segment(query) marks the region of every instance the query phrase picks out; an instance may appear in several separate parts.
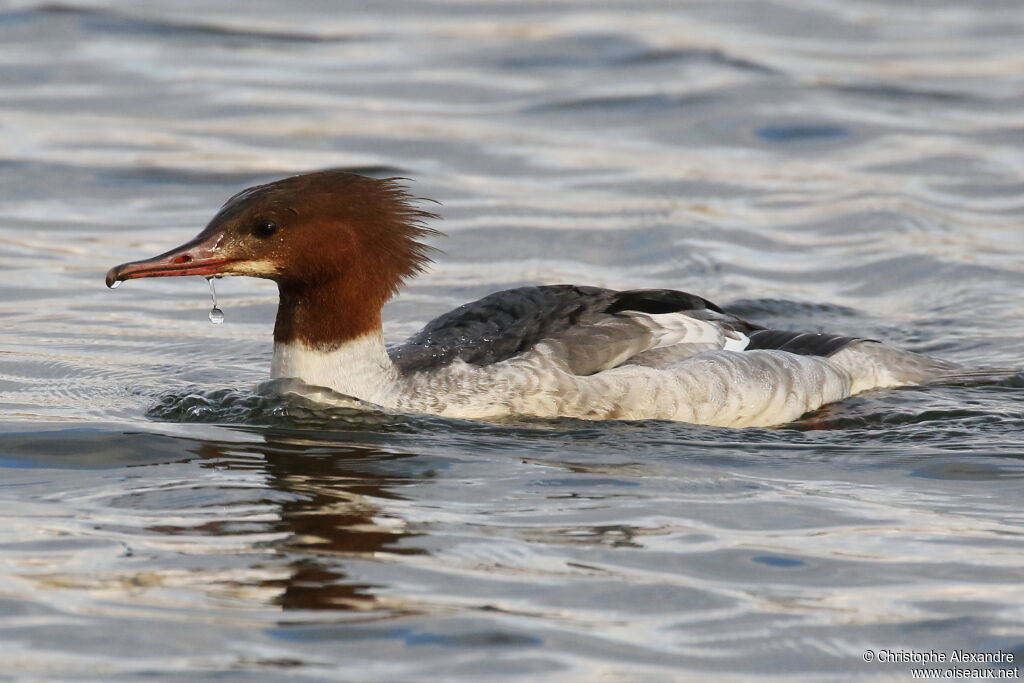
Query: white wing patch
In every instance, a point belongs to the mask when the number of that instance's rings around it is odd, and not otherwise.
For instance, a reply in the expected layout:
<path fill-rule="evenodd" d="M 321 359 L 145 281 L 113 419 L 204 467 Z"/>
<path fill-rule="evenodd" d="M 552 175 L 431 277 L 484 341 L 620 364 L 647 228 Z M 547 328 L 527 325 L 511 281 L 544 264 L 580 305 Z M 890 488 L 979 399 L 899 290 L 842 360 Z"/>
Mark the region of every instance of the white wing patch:
<path fill-rule="evenodd" d="M 681 343 L 694 344 L 715 344 L 719 349 L 725 345 L 725 330 L 720 326 L 712 322 L 697 319 L 683 313 L 648 314 L 644 313 L 627 313 L 630 317 L 644 325 L 652 334 L 652 344 L 649 348 L 653 349 L 676 345 Z"/>
<path fill-rule="evenodd" d="M 750 342 L 749 338 L 745 335 L 739 332 L 734 331 L 725 334 L 725 343 L 722 350 L 740 352 L 746 349 Z"/>
<path fill-rule="evenodd" d="M 751 341 L 742 333 L 727 328 L 716 321 L 698 319 L 684 313 L 651 314 L 631 313 L 631 317 L 645 325 L 652 333 L 654 343 L 649 349 L 656 349 L 683 344 L 707 344 L 719 349 L 730 351 L 744 351 Z"/>

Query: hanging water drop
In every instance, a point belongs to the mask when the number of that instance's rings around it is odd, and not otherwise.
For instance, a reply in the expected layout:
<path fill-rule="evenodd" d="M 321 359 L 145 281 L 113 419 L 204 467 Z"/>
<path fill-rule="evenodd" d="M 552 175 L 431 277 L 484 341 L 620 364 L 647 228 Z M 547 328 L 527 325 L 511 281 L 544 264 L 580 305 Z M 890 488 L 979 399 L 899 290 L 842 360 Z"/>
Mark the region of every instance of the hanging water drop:
<path fill-rule="evenodd" d="M 116 289 L 122 284 L 122 280 L 116 280 L 110 285 L 110 289 Z"/>
<path fill-rule="evenodd" d="M 208 276 L 208 279 L 212 301 L 212 307 L 208 315 L 210 321 L 214 324 L 220 324 L 224 322 L 225 317 L 223 311 L 217 307 L 217 298 L 213 278 Z"/>

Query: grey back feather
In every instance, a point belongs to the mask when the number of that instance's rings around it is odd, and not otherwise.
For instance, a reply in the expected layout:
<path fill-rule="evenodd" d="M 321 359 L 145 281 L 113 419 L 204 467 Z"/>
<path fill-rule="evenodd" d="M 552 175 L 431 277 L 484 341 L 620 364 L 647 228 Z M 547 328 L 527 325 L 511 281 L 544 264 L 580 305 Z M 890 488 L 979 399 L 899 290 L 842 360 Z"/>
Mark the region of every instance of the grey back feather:
<path fill-rule="evenodd" d="M 617 291 L 594 287 L 566 285 L 524 287 L 497 292 L 463 305 L 429 322 L 419 333 L 387 351 L 401 375 L 436 370 L 459 360 L 474 366 L 490 365 L 514 358 L 542 346 L 573 374 L 588 375 L 626 363 L 661 368 L 704 351 L 722 348 L 720 344 L 705 342 L 657 346 L 657 325 L 651 321 L 666 314 L 679 314 L 730 333 L 749 335 L 749 349 L 777 349 L 800 355 L 830 356 L 859 339 L 820 334 L 772 331 L 734 316 L 704 298 L 673 290 L 639 290 Z"/>

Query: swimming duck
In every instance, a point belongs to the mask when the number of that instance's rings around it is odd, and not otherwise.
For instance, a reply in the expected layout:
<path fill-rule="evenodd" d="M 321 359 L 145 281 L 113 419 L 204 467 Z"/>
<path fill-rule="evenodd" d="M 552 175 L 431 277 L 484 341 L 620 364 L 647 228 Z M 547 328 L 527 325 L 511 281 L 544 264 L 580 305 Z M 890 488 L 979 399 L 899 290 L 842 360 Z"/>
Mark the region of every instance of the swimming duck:
<path fill-rule="evenodd" d="M 425 225 L 437 216 L 420 209 L 397 179 L 376 179 L 334 170 L 299 175 L 246 189 L 230 198 L 196 238 L 159 256 L 116 266 L 105 275 L 108 287 L 136 278 L 196 275 L 210 277 L 244 275 L 275 280 L 279 289 L 271 378 L 295 378 L 395 410 L 474 419 L 496 419 L 514 416 L 565 417 L 588 419 L 660 419 L 729 427 L 768 426 L 789 422 L 819 407 L 867 390 L 925 382 L 956 371 L 958 366 L 864 338 L 769 329 L 736 316 L 700 296 L 668 289 L 619 291 L 578 285 L 530 286 L 496 292 L 440 316 L 402 344 L 385 347 L 380 310 L 406 280 L 425 270 L 433 251 L 424 240 L 441 234 Z"/>

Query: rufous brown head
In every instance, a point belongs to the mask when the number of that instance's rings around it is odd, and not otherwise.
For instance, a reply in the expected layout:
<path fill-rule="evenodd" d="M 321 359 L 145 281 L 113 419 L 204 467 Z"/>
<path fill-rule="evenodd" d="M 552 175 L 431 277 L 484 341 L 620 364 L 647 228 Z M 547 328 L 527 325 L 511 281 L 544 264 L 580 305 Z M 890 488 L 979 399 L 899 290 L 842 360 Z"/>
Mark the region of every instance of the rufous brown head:
<path fill-rule="evenodd" d="M 413 200 L 395 178 L 379 180 L 341 171 L 328 170 L 299 175 L 247 189 L 231 197 L 195 239 L 153 258 L 117 265 L 106 274 L 107 286 L 128 279 L 193 275 L 210 276 L 245 275 L 266 278 L 297 286 L 317 284 L 340 277 L 379 283 L 391 295 L 404 279 L 420 272 L 430 261 L 430 249 L 419 240 L 440 233 L 424 226 L 423 221 L 437 216 L 413 207 Z"/>
<path fill-rule="evenodd" d="M 124 280 L 149 277 L 246 275 L 278 281 L 283 304 L 294 305 L 310 299 L 342 298 L 346 303 L 345 317 L 350 328 L 360 314 L 355 303 L 369 315 L 395 293 L 404 280 L 420 272 L 430 261 L 431 249 L 420 240 L 438 233 L 422 223 L 437 216 L 414 207 L 414 201 L 396 179 L 374 179 L 342 171 L 328 170 L 294 176 L 244 190 L 230 198 L 199 235 L 183 245 L 152 258 L 118 265 L 106 274 L 106 284 L 111 287 Z M 279 332 L 294 337 L 293 324 L 284 325 L 279 313 Z"/>

